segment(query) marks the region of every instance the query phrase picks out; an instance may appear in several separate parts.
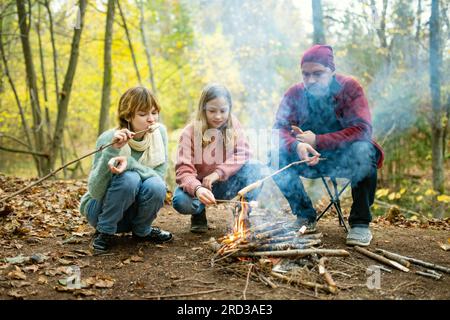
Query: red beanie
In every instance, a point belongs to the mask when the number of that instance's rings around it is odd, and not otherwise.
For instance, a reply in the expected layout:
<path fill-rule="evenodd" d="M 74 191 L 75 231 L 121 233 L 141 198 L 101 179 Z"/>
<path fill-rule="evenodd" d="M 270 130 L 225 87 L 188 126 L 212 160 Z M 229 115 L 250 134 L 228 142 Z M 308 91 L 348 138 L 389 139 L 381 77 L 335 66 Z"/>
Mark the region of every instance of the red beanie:
<path fill-rule="evenodd" d="M 319 63 L 325 66 L 325 67 L 329 67 L 332 71 L 335 71 L 335 67 L 332 47 L 327 45 L 314 45 L 309 49 L 305 52 L 301 60 L 301 65 L 306 62 L 312 62 Z"/>

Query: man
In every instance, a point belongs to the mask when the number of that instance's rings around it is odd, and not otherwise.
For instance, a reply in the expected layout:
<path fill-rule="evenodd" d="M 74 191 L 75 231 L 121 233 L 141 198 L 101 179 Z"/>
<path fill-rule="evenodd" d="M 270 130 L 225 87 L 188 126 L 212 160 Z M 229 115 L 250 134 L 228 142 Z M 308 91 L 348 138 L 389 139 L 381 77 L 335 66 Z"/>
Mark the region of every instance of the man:
<path fill-rule="evenodd" d="M 278 132 L 280 140 L 279 160 L 278 167 L 280 168 L 300 159 L 308 160 L 307 165 L 294 165 L 273 178 L 290 204 L 293 214 L 297 216 L 295 226 L 306 225 L 309 232 L 315 231 L 316 221 L 316 212 L 304 188 L 299 175 L 314 178 L 322 176 L 331 176 L 347 178 L 351 180 L 353 202 L 349 218 L 350 229 L 345 242 L 350 245 L 368 246 L 373 238 L 369 226 L 371 219 L 370 207 L 373 203 L 376 189 L 377 169 L 381 167 L 384 156 L 382 149 L 372 139 L 371 117 L 366 97 L 360 84 L 353 78 L 336 74 L 332 47 L 325 45 L 315 45 L 306 51 L 301 60 L 302 83 L 295 84 L 285 93 L 278 110 L 274 127 Z M 327 159 L 319 162 L 318 155 Z"/>

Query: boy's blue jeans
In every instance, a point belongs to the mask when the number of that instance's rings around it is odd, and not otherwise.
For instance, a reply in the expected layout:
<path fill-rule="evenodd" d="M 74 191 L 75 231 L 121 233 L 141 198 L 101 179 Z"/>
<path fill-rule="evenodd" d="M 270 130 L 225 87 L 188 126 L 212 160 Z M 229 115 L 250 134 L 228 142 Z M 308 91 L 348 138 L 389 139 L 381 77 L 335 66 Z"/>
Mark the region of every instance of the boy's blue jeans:
<path fill-rule="evenodd" d="M 166 188 L 165 184 L 159 176 L 151 177 L 142 182 L 139 174 L 133 171 L 126 171 L 121 174 L 113 176 L 110 184 L 103 199 L 99 201 L 94 199 L 90 200 L 86 205 L 87 217 L 89 223 L 101 233 L 112 234 L 132 231 L 135 235 L 143 237 L 151 233 L 151 224 L 156 217 L 157 213 L 164 204 L 166 193 Z"/>
<path fill-rule="evenodd" d="M 262 164 L 256 161 L 252 161 L 252 163 L 247 162 L 237 173 L 225 181 L 216 182 L 213 186 L 212 191 L 216 199 L 230 199 L 236 196 L 238 191 L 261 178 L 261 174 Z M 205 209 L 205 205 L 201 203 L 199 199 L 183 191 L 184 190 L 178 186 L 175 190 L 173 198 L 173 206 L 175 210 L 182 214 L 189 214 L 194 215 L 201 214 Z M 258 188 L 246 194 L 246 201 L 251 201 L 256 199 L 262 188 Z"/>

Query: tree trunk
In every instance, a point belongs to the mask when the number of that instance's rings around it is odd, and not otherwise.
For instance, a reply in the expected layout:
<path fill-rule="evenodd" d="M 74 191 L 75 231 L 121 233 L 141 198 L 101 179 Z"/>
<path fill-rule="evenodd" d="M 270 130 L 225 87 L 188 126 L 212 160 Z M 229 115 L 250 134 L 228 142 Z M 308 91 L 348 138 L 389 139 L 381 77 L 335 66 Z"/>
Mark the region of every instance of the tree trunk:
<path fill-rule="evenodd" d="M 55 86 L 56 103 L 58 103 L 59 97 L 59 91 L 58 72 L 57 57 L 57 53 L 54 36 L 53 21 L 53 19 L 50 7 L 49 2 L 50 1 L 46 0 L 44 4 L 48 12 L 49 24 L 50 37 L 51 41 L 53 58 L 53 70 Z"/>
<path fill-rule="evenodd" d="M 313 23 L 314 32 L 313 33 L 313 44 L 326 44 L 323 21 L 322 0 L 310 0 L 312 1 Z"/>
<path fill-rule="evenodd" d="M 35 70 L 33 62 L 31 46 L 29 40 L 29 34 L 30 26 L 27 22 L 27 13 L 25 7 L 25 2 L 21 0 L 16 0 L 17 12 L 19 21 L 20 35 L 22 46 L 26 70 L 27 84 L 30 92 L 33 121 L 33 131 L 35 143 L 35 149 L 39 152 L 45 153 L 46 146 L 43 128 L 43 123 L 39 100 L 39 96 L 37 88 L 37 83 Z M 49 162 L 44 158 L 38 158 L 38 170 L 40 177 L 50 171 Z"/>
<path fill-rule="evenodd" d="M 113 28 L 115 5 L 115 0 L 108 0 L 107 16 L 106 23 L 105 33 L 104 52 L 104 61 L 103 84 L 99 124 L 98 134 L 99 135 L 105 131 L 109 126 L 109 115 L 110 101 L 111 83 L 112 77 L 111 73 L 112 67 L 111 51 L 113 34 Z"/>
<path fill-rule="evenodd" d="M 145 20 L 143 4 L 142 0 L 138 0 L 136 1 L 140 11 L 140 31 L 142 39 L 142 42 L 145 49 L 146 59 L 147 59 L 147 63 L 149 70 L 149 81 L 151 85 L 153 94 L 157 95 L 156 87 L 154 79 L 154 72 L 152 64 L 151 52 L 149 43 L 147 42 L 147 38 L 145 28 Z"/>
<path fill-rule="evenodd" d="M 433 182 L 433 189 L 441 194 L 444 193 L 443 147 L 442 149 L 444 133 L 442 122 L 443 113 L 441 108 L 440 77 L 440 67 L 442 59 L 440 52 L 440 37 L 439 8 L 439 0 L 432 0 L 430 24 L 430 54 L 429 58 L 430 64 L 430 82 L 432 109 L 431 123 L 432 141 L 432 160 Z M 435 215 L 437 218 L 441 218 L 443 214 L 442 210 L 436 210 Z"/>
<path fill-rule="evenodd" d="M 139 83 L 140 84 L 142 84 L 141 78 L 134 51 L 132 44 L 131 38 L 129 32 L 124 14 L 121 8 L 119 0 L 117 0 L 117 4 L 122 21 L 130 51 L 132 58 L 134 66 Z"/>
<path fill-rule="evenodd" d="M 65 123 L 67 116 L 69 100 L 75 74 L 79 53 L 79 48 L 82 32 L 84 25 L 84 19 L 87 1 L 85 0 L 79 0 L 80 20 L 79 28 L 75 28 L 72 40 L 70 57 L 62 89 L 58 103 L 58 113 L 55 128 L 51 152 L 51 168 L 54 168 L 55 162 L 57 157 L 58 149 L 60 148 L 63 137 L 63 132 Z"/>

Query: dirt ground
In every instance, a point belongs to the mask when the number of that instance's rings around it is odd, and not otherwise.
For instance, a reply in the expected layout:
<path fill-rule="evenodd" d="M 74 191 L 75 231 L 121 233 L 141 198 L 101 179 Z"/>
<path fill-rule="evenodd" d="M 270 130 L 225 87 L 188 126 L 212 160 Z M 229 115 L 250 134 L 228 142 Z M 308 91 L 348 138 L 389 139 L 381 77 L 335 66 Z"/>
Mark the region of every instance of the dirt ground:
<path fill-rule="evenodd" d="M 207 210 L 210 229 L 207 234 L 197 235 L 189 232 L 190 218 L 177 214 L 168 204 L 161 210 L 154 224 L 175 234 L 173 242 L 162 245 L 135 243 L 129 234 L 118 237 L 116 245 L 110 254 L 99 256 L 92 255 L 90 243 L 94 231 L 76 209 L 79 197 L 85 190 L 85 181 L 54 181 L 48 182 L 10 201 L 7 208 L 0 212 L 0 299 L 215 299 L 227 300 L 244 299 L 272 300 L 331 299 L 450 299 L 450 274 L 446 274 L 439 280 L 423 277 L 413 272 L 422 268 L 413 265 L 409 274 L 392 268 L 392 273 L 381 271 L 380 289 L 368 289 L 367 284 L 367 267 L 378 263 L 356 252 L 345 244 L 345 234 L 334 215 L 329 214 L 318 223 L 318 231 L 323 233 L 323 248 L 344 249 L 349 250 L 350 256 L 345 258 L 331 257 L 327 266 L 340 291 L 335 295 L 271 279 L 277 288 L 271 288 L 252 276 L 247 278 L 250 262 L 226 259 L 211 265 L 212 252 L 207 243 L 210 237 L 219 238 L 225 234 L 231 217 L 225 207 L 218 207 Z M 384 219 L 378 219 L 373 225 L 374 239 L 369 249 L 381 248 L 419 259 L 450 267 L 450 252 L 442 249 L 438 243 L 447 243 L 450 236 L 450 226 L 448 222 L 431 222 L 425 225 L 410 223 L 391 224 Z M 0 175 L 0 197 L 30 182 Z M 80 267 L 80 278 L 84 288 L 75 290 L 66 287 L 66 279 L 74 266 Z M 318 283 L 317 270 L 306 271 Z"/>

